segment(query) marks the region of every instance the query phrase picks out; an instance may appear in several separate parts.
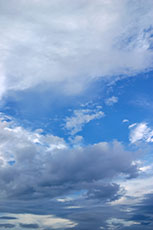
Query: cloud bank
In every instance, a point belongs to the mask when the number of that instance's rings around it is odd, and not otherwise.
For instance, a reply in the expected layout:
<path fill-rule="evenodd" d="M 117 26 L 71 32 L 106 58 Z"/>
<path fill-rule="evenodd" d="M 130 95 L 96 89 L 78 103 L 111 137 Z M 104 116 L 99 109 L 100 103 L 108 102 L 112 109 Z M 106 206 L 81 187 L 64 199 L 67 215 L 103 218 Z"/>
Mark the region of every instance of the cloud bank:
<path fill-rule="evenodd" d="M 0 50 L 1 54 L 0 61 L 0 93 L 1 97 L 9 91 L 17 91 L 29 89 L 38 86 L 42 87 L 47 84 L 61 90 L 66 94 L 78 94 L 88 87 L 92 81 L 100 77 L 106 77 L 111 79 L 112 75 L 131 75 L 152 68 L 152 61 L 153 55 L 152 48 L 153 20 L 152 22 L 153 9 L 152 0 L 141 1 L 117 0 L 97 0 L 93 1 L 87 0 L 82 1 L 60 0 L 46 1 L 38 0 L 19 0 L 2 0 L 0 3 Z"/>
<path fill-rule="evenodd" d="M 98 197 L 105 201 L 113 199 L 117 199 L 120 188 L 118 185 L 106 182 L 107 179 L 112 179 L 122 174 L 128 177 L 133 177 L 137 176 L 138 170 L 136 165 L 133 165 L 134 156 L 132 152 L 124 150 L 122 144 L 116 141 L 112 143 L 102 142 L 90 146 L 72 148 L 67 145 L 62 138 L 56 137 L 49 134 L 45 135 L 36 130 L 37 131 L 29 131 L 19 126 L 16 126 L 13 122 L 4 120 L 1 119 L 0 126 L 0 173 L 1 199 L 12 200 L 23 200 L 42 199 L 47 197 L 53 198 L 84 190 L 86 198 L 98 199 Z"/>

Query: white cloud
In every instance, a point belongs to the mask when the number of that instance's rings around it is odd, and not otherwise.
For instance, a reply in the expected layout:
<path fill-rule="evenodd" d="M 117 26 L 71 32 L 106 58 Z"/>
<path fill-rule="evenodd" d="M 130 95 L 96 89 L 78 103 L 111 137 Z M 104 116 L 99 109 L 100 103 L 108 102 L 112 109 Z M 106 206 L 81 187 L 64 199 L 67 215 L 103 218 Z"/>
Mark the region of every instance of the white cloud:
<path fill-rule="evenodd" d="M 33 229 L 33 227 L 28 227 L 29 226 L 34 224 L 38 226 L 40 230 L 41 229 L 47 228 L 60 229 L 64 229 L 76 227 L 77 223 L 67 219 L 61 218 L 51 215 L 45 215 L 27 214 L 28 213 L 22 214 L 11 214 L 13 213 L 5 215 L 7 218 L 7 216 L 12 217 L 17 219 L 15 219 L 7 220 L 7 224 L 10 223 L 10 224 L 14 224 L 16 225 L 14 229 L 21 229 L 22 225 L 21 227 L 20 224 L 27 226 L 27 228 Z M 5 222 L 4 223 L 5 225 Z"/>
<path fill-rule="evenodd" d="M 106 105 L 111 106 L 116 103 L 118 102 L 118 97 L 113 96 L 111 97 L 106 99 L 105 102 Z"/>
<path fill-rule="evenodd" d="M 136 204 L 142 200 L 146 194 L 152 194 L 153 192 L 153 183 L 152 185 L 153 177 L 153 164 L 149 164 L 145 165 L 142 161 L 139 167 L 140 172 L 140 176 L 136 178 L 131 179 L 133 180 L 121 181 L 119 182 L 121 187 L 124 187 L 125 191 L 126 191 L 125 196 L 122 197 L 118 200 L 111 202 L 112 205 L 132 205 Z"/>
<path fill-rule="evenodd" d="M 135 224 L 141 224 L 139 222 L 127 220 L 115 218 L 112 218 L 106 221 L 108 225 L 108 229 L 110 230 L 114 230 L 120 228 L 120 226 L 123 226 L 128 227 Z"/>
<path fill-rule="evenodd" d="M 69 137 L 70 144 L 71 142 L 73 145 L 74 146 L 81 146 L 81 145 L 83 141 L 83 137 L 79 135 L 75 135 L 77 136 L 73 136 Z"/>
<path fill-rule="evenodd" d="M 148 127 L 147 123 L 143 122 L 142 123 L 138 123 L 138 124 L 135 123 L 129 126 L 130 130 L 130 134 L 129 139 L 132 144 L 138 142 L 138 141 L 153 142 L 153 131 L 152 129 Z"/>
<path fill-rule="evenodd" d="M 0 60 L 0 97 L 10 90 L 15 90 L 15 91 L 28 89 L 37 86 L 49 85 L 57 87 L 62 90 L 67 94 L 75 94 L 79 93 L 87 87 L 91 82 L 99 77 L 108 77 L 114 75 L 130 75 L 152 68 L 152 63 L 153 53 L 150 47 L 152 40 L 152 30 L 153 22 L 152 18 L 153 12 L 153 7 L 152 0 L 133 1 L 127 0 L 97 0 L 93 1 L 89 0 L 80 0 L 76 1 L 66 0 L 37 0 L 19 0 L 0 0 L 0 51 L 1 55 Z"/>
<path fill-rule="evenodd" d="M 84 125 L 95 119 L 99 119 L 103 117 L 105 112 L 99 111 L 99 109 L 93 109 L 95 110 L 87 109 L 81 109 L 79 110 L 74 110 L 73 115 L 71 117 L 67 117 L 65 120 L 65 126 L 64 126 L 69 132 L 70 130 L 71 135 L 74 135 L 80 131 L 81 131 Z"/>
<path fill-rule="evenodd" d="M 127 119 L 123 119 L 122 123 L 123 122 L 124 123 L 128 123 L 130 121 Z"/>

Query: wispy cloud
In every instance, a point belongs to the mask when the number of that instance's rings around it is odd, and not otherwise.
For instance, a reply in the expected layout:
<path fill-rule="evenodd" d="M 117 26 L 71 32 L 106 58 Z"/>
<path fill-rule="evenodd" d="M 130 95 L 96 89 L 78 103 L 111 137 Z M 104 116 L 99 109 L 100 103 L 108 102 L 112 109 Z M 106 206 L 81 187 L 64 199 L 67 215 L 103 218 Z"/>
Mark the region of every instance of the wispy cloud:
<path fill-rule="evenodd" d="M 130 130 L 130 134 L 129 139 L 132 144 L 138 142 L 138 141 L 153 142 L 153 131 L 149 126 L 148 128 L 148 124 L 144 122 L 140 123 L 135 123 L 129 126 Z"/>
<path fill-rule="evenodd" d="M 116 103 L 118 102 L 118 97 L 112 96 L 112 97 L 105 99 L 105 104 L 109 106 L 111 106 Z"/>
<path fill-rule="evenodd" d="M 104 112 L 103 112 L 98 109 L 78 109 L 80 110 L 75 110 L 73 111 L 73 115 L 71 117 L 67 117 L 65 120 L 65 125 L 64 127 L 69 131 L 71 135 L 74 135 L 82 130 L 83 126 L 93 120 L 102 118 L 104 116 Z"/>

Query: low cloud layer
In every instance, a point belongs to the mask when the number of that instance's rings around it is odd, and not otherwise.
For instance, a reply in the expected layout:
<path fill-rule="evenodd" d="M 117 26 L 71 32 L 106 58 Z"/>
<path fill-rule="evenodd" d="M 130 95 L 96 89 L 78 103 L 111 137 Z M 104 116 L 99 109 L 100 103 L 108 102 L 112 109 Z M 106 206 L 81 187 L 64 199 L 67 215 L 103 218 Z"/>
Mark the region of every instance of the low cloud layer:
<path fill-rule="evenodd" d="M 22 228 L 29 229 L 44 229 L 48 228 L 61 229 L 93 229 L 115 229 L 118 227 L 125 229 L 149 223 L 146 229 L 151 229 L 149 220 L 138 220 L 139 216 L 134 216 L 134 209 L 139 209 L 141 200 L 143 214 L 149 218 L 149 209 L 145 212 L 145 203 L 148 202 L 146 198 L 148 191 L 152 192 L 151 186 L 146 190 L 141 188 L 141 194 L 135 192 L 135 186 L 138 182 L 139 186 L 143 180 L 137 178 L 145 173 L 144 169 L 136 162 L 137 158 L 138 152 L 126 150 L 120 142 L 116 141 L 110 143 L 106 142 L 102 142 L 92 145 L 82 146 L 69 146 L 62 138 L 54 136 L 50 134 L 44 134 L 42 130 L 31 131 L 19 126 L 10 118 L 1 114 L 0 129 L 0 185 L 1 189 L 0 193 L 1 199 L 0 211 L 4 213 L 0 218 L 2 223 L 0 227 L 6 228 L 18 229 Z M 149 181 L 145 180 L 145 186 L 148 186 L 151 176 Z"/>

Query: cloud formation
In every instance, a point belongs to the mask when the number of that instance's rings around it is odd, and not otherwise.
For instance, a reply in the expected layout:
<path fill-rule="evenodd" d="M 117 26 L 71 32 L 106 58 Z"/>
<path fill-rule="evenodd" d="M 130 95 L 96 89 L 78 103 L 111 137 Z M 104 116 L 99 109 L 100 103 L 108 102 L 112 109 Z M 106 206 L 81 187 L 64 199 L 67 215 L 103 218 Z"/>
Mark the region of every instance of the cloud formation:
<path fill-rule="evenodd" d="M 0 142 L 0 181 L 1 189 L 0 193 L 4 200 L 15 200 L 13 199 L 21 200 L 42 199 L 46 197 L 54 198 L 78 191 L 84 190 L 87 198 L 91 198 L 94 199 L 100 197 L 105 201 L 112 199 L 118 199 L 118 193 L 120 188 L 117 184 L 105 183 L 105 180 L 114 178 L 122 174 L 128 177 L 135 177 L 137 174 L 137 166 L 133 164 L 134 156 L 132 152 L 124 150 L 122 144 L 116 141 L 112 143 L 102 142 L 89 146 L 72 148 L 67 145 L 62 138 L 55 137 L 49 134 L 45 135 L 37 131 L 29 131 L 21 127 L 17 126 L 11 121 L 1 120 L 0 125 L 0 133 L 1 137 Z"/>
<path fill-rule="evenodd" d="M 138 123 L 138 124 L 135 123 L 129 126 L 130 130 L 130 134 L 129 139 L 132 144 L 135 143 L 137 143 L 139 141 L 144 141 L 150 143 L 148 142 L 153 142 L 153 130 L 149 127 L 148 127 L 147 123 L 143 122 L 142 123 Z"/>
<path fill-rule="evenodd" d="M 106 105 L 111 106 L 116 103 L 118 102 L 118 97 L 113 96 L 111 97 L 106 99 L 105 102 Z"/>
<path fill-rule="evenodd" d="M 83 126 L 93 120 L 102 118 L 104 116 L 104 112 L 103 112 L 96 108 L 97 109 L 83 109 L 75 110 L 74 109 L 73 114 L 71 117 L 67 117 L 66 116 L 65 123 L 64 127 L 69 131 L 71 135 L 75 135 L 77 133 L 82 130 Z"/>
<path fill-rule="evenodd" d="M 22 1 L 14 0 L 2 0 L 0 3 L 0 50 L 1 54 L 0 61 L 0 95 L 1 97 L 10 90 L 17 91 L 28 89 L 38 86 L 50 85 L 67 94 L 77 94 L 83 91 L 94 80 L 100 77 L 109 77 L 121 75 L 130 75 L 153 68 L 152 63 L 153 53 L 151 47 L 152 42 L 153 26 L 152 20 L 153 10 L 152 0 L 141 1 L 117 0 L 99 0 L 91 1 L 87 0 L 81 1 L 61 0 L 45 1 L 41 0 L 37 1 L 33 0 Z"/>

